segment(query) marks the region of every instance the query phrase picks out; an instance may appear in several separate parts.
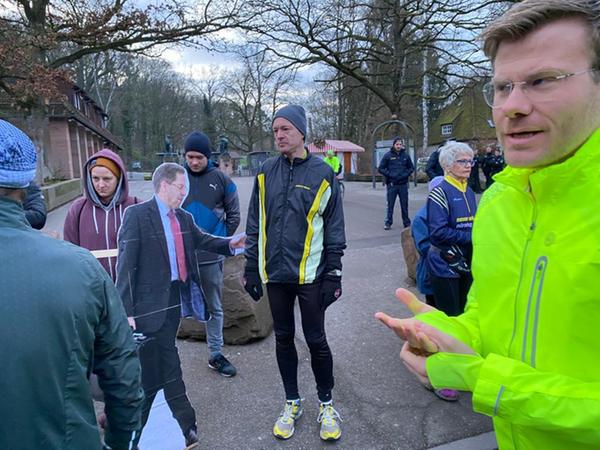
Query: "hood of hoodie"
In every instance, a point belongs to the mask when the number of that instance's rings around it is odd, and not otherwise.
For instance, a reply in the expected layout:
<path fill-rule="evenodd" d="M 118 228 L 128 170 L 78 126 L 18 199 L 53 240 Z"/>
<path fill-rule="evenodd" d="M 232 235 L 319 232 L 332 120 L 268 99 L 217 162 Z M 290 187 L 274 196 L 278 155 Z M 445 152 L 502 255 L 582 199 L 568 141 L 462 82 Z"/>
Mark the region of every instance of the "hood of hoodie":
<path fill-rule="evenodd" d="M 108 149 L 102 149 L 90 157 L 86 162 L 84 166 L 83 177 L 83 183 L 85 196 L 96 206 L 105 210 L 108 210 L 125 202 L 128 197 L 128 185 L 125 166 L 121 158 L 114 152 Z M 111 160 L 120 168 L 121 174 L 114 195 L 109 204 L 105 205 L 101 202 L 94 189 L 89 171 L 89 166 L 91 161 L 99 157 L 103 157 Z"/>

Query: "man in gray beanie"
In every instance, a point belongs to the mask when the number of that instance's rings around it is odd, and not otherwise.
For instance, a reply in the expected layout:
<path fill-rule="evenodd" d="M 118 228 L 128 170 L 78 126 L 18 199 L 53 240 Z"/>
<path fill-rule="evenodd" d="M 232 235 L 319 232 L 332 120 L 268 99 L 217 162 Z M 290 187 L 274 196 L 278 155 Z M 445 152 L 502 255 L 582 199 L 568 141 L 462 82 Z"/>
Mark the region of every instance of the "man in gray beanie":
<path fill-rule="evenodd" d="M 229 177 L 215 166 L 210 159 L 212 151 L 210 141 L 206 134 L 196 131 L 188 135 L 184 143 L 185 165 L 189 189 L 181 207 L 193 215 L 195 224 L 203 231 L 216 236 L 233 236 L 240 222 L 239 198 L 236 185 Z M 196 251 L 195 256 L 200 280 L 205 297 L 207 309 L 211 317 L 206 323 L 206 334 L 209 354 L 208 367 L 226 377 L 236 376 L 236 368 L 222 353 L 224 316 L 221 302 L 223 281 L 223 256 L 205 251 Z"/>
<path fill-rule="evenodd" d="M 7 122 L 0 120 L 0 241 L 3 247 L 0 262 L 3 313 L 0 317 L 0 358 L 9 365 L 0 379 L 0 415 L 3 419 L 3 431 L 0 435 L 0 448 L 38 448 L 42 442 L 44 448 L 83 449 L 100 449 L 102 445 L 98 431 L 88 380 L 90 371 L 97 374 L 106 399 L 107 426 L 105 432 L 105 448 L 127 449 L 139 429 L 143 395 L 140 379 L 140 364 L 122 303 L 112 281 L 99 263 L 88 251 L 66 242 L 53 239 L 31 228 L 26 219 L 22 204 L 26 195 L 26 189 L 36 175 L 36 151 L 32 141 L 21 131 Z M 28 333 L 23 334 L 24 323 Z"/>
<path fill-rule="evenodd" d="M 298 358 L 295 343 L 294 303 L 297 297 L 300 308 L 304 335 L 311 354 L 311 365 L 316 382 L 319 401 L 320 438 L 333 441 L 341 438 L 340 417 L 332 402 L 332 390 L 334 386 L 332 353 L 327 342 L 324 326 L 325 309 L 341 296 L 342 255 L 346 245 L 342 200 L 336 176 L 329 166 L 319 158 L 311 155 L 304 147 L 306 132 L 306 117 L 302 106 L 287 105 L 276 112 L 272 126 L 280 156 L 267 159 L 261 167 L 256 179 L 249 207 L 246 230 L 247 236 L 246 246 L 245 289 L 256 302 L 263 296 L 262 282 L 266 284 L 276 339 L 276 356 L 286 395 L 284 407 L 273 428 L 273 434 L 279 439 L 289 439 L 294 433 L 296 420 L 303 414 L 297 379 Z"/>
<path fill-rule="evenodd" d="M 305 141 L 307 133 L 306 131 L 307 127 L 307 121 L 304 108 L 302 106 L 290 104 L 286 106 L 279 109 L 274 116 L 273 122 L 274 121 L 279 118 L 285 119 L 293 125 L 302 135 Z"/>

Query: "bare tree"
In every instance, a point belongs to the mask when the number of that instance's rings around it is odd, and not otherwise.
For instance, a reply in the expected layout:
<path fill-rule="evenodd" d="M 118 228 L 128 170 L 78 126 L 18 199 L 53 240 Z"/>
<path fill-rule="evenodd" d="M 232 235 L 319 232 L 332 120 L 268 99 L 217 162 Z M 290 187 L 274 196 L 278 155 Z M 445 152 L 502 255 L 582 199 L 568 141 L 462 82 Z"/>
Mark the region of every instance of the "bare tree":
<path fill-rule="evenodd" d="M 349 78 L 356 81 L 357 86 L 366 88 L 392 113 L 401 116 L 406 102 L 423 97 L 422 83 L 423 77 L 436 78 L 448 88 L 440 94 L 429 91 L 428 98 L 445 98 L 459 84 L 454 81 L 480 75 L 489 68 L 475 41 L 477 36 L 497 9 L 511 2 L 503 0 L 361 0 L 292 0 L 285 2 L 274 0 L 250 0 L 245 5 L 248 23 L 253 24 L 250 33 L 252 43 L 262 45 L 290 65 L 324 63 L 333 68 L 337 79 Z M 423 71 L 422 57 L 424 53 L 436 55 L 436 65 L 428 65 Z"/>
<path fill-rule="evenodd" d="M 243 63 L 241 67 L 230 71 L 223 81 L 221 92 L 221 99 L 227 102 L 229 107 L 222 109 L 228 115 L 221 115 L 220 124 L 223 130 L 233 138 L 234 145 L 247 152 L 261 149 L 265 142 L 271 119 L 281 100 L 282 93 L 291 86 L 295 78 L 295 71 L 278 66 L 265 51 L 257 51 L 252 47 L 238 48 L 238 53 L 242 58 Z"/>
<path fill-rule="evenodd" d="M 16 106 L 29 112 L 29 128 L 40 152 L 40 166 L 44 164 L 44 144 L 46 140 L 46 129 L 45 102 L 58 95 L 60 81 L 71 76 L 67 66 L 85 57 L 112 50 L 125 53 L 147 54 L 161 44 L 185 42 L 189 45 L 202 45 L 205 41 L 200 41 L 218 32 L 240 24 L 237 15 L 240 6 L 236 0 L 199 0 L 193 7 L 176 0 L 151 0 L 142 7 L 132 0 L 0 0 L 0 91 L 4 91 Z"/>

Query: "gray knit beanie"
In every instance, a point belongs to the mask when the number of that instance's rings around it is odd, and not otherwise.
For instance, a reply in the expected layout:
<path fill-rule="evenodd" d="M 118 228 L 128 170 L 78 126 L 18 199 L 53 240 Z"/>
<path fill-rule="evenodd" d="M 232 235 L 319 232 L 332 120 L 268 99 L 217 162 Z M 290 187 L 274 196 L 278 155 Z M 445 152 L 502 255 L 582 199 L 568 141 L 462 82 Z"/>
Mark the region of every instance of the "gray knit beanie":
<path fill-rule="evenodd" d="M 274 116 L 273 121 L 277 118 L 283 118 L 287 120 L 305 137 L 307 133 L 307 121 L 305 111 L 302 106 L 290 104 L 279 109 Z"/>

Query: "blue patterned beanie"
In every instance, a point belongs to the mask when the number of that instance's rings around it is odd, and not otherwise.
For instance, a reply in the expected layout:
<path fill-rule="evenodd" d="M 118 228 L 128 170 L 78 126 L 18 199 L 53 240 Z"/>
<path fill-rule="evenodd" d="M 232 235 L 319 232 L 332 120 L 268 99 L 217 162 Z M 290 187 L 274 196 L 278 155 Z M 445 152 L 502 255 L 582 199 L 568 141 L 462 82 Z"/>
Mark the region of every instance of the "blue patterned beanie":
<path fill-rule="evenodd" d="M 36 171 L 36 162 L 37 156 L 34 144 L 28 136 L 16 127 L 6 121 L 0 120 L 0 187 L 11 188 L 26 188 L 35 177 Z"/>

